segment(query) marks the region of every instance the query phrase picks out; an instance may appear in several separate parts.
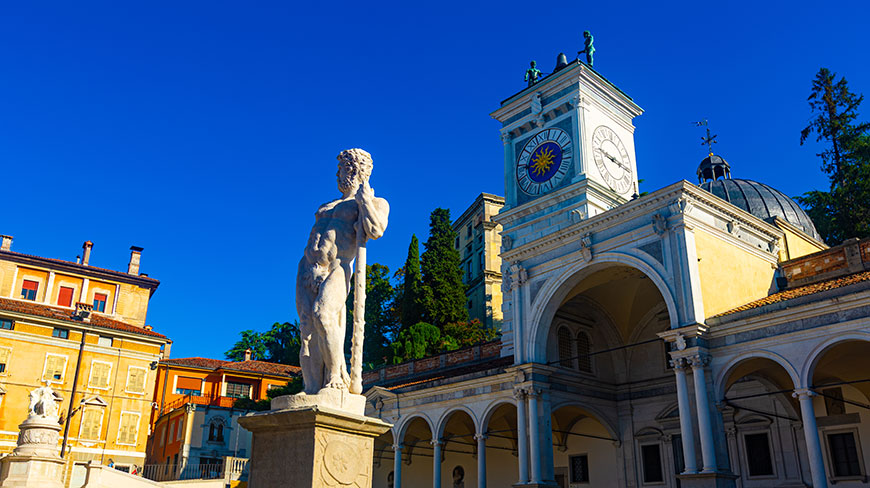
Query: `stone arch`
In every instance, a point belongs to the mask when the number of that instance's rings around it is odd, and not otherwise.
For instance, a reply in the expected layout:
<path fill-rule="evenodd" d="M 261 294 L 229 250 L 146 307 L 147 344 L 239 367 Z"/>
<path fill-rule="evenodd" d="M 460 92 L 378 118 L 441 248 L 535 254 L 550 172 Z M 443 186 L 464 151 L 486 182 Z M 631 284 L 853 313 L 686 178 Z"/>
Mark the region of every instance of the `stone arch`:
<path fill-rule="evenodd" d="M 601 410 L 595 407 L 579 401 L 571 399 L 553 403 L 552 407 L 552 411 L 555 412 L 564 407 L 576 407 L 589 413 L 597 421 L 603 426 L 610 436 L 618 442 L 620 441 L 620 437 L 616 428 L 611 423 L 609 419 L 605 416 Z"/>
<path fill-rule="evenodd" d="M 658 290 L 666 304 L 672 328 L 679 325 L 679 316 L 676 304 L 666 278 L 652 265 L 634 255 L 617 252 L 601 253 L 589 262 L 578 261 L 567 267 L 562 273 L 546 280 L 531 306 L 528 315 L 531 319 L 530 340 L 524 345 L 526 357 L 535 362 L 546 362 L 546 349 L 549 327 L 562 301 L 573 288 L 592 273 L 605 268 L 609 265 L 620 265 L 633 268 L 647 276 Z"/>
<path fill-rule="evenodd" d="M 492 401 L 484 410 L 478 425 L 479 431 L 478 433 L 483 433 L 487 431 L 494 412 L 498 411 L 498 408 L 504 405 L 509 405 L 516 408 L 516 403 L 513 399 L 501 398 Z"/>
<path fill-rule="evenodd" d="M 433 431 L 435 434 L 435 438 L 439 439 L 442 437 L 447 424 L 451 417 L 458 412 L 464 412 L 471 418 L 474 429 L 474 433 L 479 433 L 481 428 L 477 418 L 473 411 L 464 405 L 458 405 L 460 406 L 455 406 L 445 411 L 440 417 L 437 422 L 437 429 Z"/>
<path fill-rule="evenodd" d="M 394 438 L 398 444 L 404 443 L 405 434 L 406 434 L 408 426 L 417 418 L 422 419 L 427 425 L 430 431 L 434 433 L 435 431 L 435 427 L 429 416 L 421 412 L 409 415 L 404 421 L 394 427 Z"/>
<path fill-rule="evenodd" d="M 714 390 L 717 400 L 723 398 L 725 394 L 727 380 L 734 371 L 736 367 L 748 360 L 757 359 L 766 359 L 772 361 L 780 366 L 787 373 L 791 380 L 794 388 L 797 388 L 800 383 L 800 377 L 795 367 L 787 359 L 780 355 L 771 351 L 763 350 L 759 349 L 745 352 L 734 357 L 727 363 L 725 367 L 721 368 L 714 381 Z"/>
<path fill-rule="evenodd" d="M 816 346 L 808 356 L 808 360 L 800 374 L 799 381 L 800 388 L 807 388 L 811 386 L 812 378 L 819 361 L 829 349 L 846 342 L 857 341 L 870 342 L 870 333 L 857 331 L 842 334 L 828 339 Z"/>

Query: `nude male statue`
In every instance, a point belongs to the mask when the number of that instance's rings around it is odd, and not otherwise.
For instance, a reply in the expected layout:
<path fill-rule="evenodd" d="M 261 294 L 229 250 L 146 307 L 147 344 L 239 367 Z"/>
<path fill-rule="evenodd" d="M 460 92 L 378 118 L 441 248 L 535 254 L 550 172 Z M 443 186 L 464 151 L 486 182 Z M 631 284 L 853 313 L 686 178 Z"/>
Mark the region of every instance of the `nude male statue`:
<path fill-rule="evenodd" d="M 345 363 L 344 346 L 346 327 L 345 303 L 349 292 L 352 274 L 352 262 L 356 257 L 360 238 L 376 239 L 382 236 L 387 224 L 389 206 L 386 200 L 375 197 L 369 182 L 373 165 L 371 154 L 361 149 L 350 149 L 341 152 L 337 158 L 339 162 L 337 176 L 338 188 L 342 194 L 341 198 L 322 205 L 315 214 L 315 222 L 298 267 L 296 289 L 296 302 L 300 323 L 301 343 L 300 360 L 304 382 L 304 393 L 309 395 L 318 393 L 323 389 L 348 389 L 349 377 Z"/>

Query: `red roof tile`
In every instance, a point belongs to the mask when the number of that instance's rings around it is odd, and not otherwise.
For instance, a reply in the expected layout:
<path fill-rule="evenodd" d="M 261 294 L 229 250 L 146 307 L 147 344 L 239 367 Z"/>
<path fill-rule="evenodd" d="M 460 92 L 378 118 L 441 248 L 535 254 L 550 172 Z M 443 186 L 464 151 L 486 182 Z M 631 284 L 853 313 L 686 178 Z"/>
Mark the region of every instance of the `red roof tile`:
<path fill-rule="evenodd" d="M 870 281 L 870 271 L 867 271 L 836 278 L 775 293 L 764 298 L 750 302 L 741 306 L 720 314 L 713 317 L 719 317 L 772 304 L 810 295 L 866 281 Z"/>
<path fill-rule="evenodd" d="M 53 307 L 28 301 L 0 298 L 0 310 L 3 310 L 60 320 L 75 324 L 81 326 L 87 325 L 105 328 L 165 339 L 167 339 L 166 336 L 142 327 L 136 326 L 112 319 L 98 313 L 92 313 L 90 317 L 90 322 L 86 323 L 73 317 L 73 310 Z"/>
<path fill-rule="evenodd" d="M 196 357 L 189 358 L 180 358 L 168 359 L 160 362 L 163 364 L 192 367 L 212 370 L 216 370 L 220 369 L 278 376 L 293 377 L 297 376 L 301 374 L 301 368 L 297 366 L 287 365 L 255 360 L 235 362 L 224 360 Z"/>
<path fill-rule="evenodd" d="M 135 279 L 150 282 L 155 285 L 159 285 L 159 280 L 143 275 L 132 275 L 126 272 L 97 267 L 59 259 L 49 258 L 12 251 L 0 251 L 0 255 L 5 254 L 26 258 L 40 260 L 58 264 L 80 268 L 83 272 L 87 272 L 88 270 L 111 274 L 130 279 Z"/>

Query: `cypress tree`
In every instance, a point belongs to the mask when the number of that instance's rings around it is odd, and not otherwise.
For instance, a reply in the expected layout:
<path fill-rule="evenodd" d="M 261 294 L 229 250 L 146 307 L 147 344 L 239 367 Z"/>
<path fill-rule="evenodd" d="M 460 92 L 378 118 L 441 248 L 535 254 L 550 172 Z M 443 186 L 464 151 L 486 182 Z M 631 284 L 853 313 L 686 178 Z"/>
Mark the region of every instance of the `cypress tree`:
<path fill-rule="evenodd" d="M 401 321 L 403 329 L 409 327 L 422 321 L 424 311 L 423 308 L 423 301 L 422 278 L 420 267 L 419 242 L 416 236 L 412 234 L 412 237 L 404 267 L 404 275 L 402 292 L 401 313 Z"/>
<path fill-rule="evenodd" d="M 424 313 L 424 320 L 440 327 L 449 323 L 467 321 L 468 312 L 465 306 L 466 299 L 460 264 L 460 253 L 453 245 L 457 235 L 452 228 L 449 209 L 437 208 L 430 214 L 430 234 L 424 246 L 425 250 L 421 258 Z"/>

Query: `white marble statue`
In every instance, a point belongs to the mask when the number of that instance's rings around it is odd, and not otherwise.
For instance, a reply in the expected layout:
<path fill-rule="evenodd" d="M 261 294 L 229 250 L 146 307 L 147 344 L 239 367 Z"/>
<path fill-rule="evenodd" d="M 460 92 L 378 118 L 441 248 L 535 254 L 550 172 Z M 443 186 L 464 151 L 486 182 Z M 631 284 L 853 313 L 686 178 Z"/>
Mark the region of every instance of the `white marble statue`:
<path fill-rule="evenodd" d="M 367 239 L 377 239 L 382 235 L 387 225 L 389 206 L 386 200 L 376 197 L 369 184 L 373 163 L 369 153 L 361 149 L 348 149 L 338 155 L 338 187 L 342 197 L 320 206 L 315 215 L 315 221 L 297 270 L 296 303 L 300 322 L 301 342 L 300 362 L 302 369 L 305 395 L 342 391 L 359 394 L 361 389 L 362 322 L 364 301 L 365 243 Z M 346 372 L 344 346 L 346 328 L 345 302 L 349 293 L 353 260 L 357 258 L 357 271 L 362 267 L 362 294 L 358 282 L 356 292 L 354 340 L 351 375 Z"/>
<path fill-rule="evenodd" d="M 49 386 L 44 386 L 31 391 L 29 395 L 30 399 L 29 406 L 29 417 L 39 417 L 57 419 L 58 415 L 57 404 L 54 392 Z"/>

